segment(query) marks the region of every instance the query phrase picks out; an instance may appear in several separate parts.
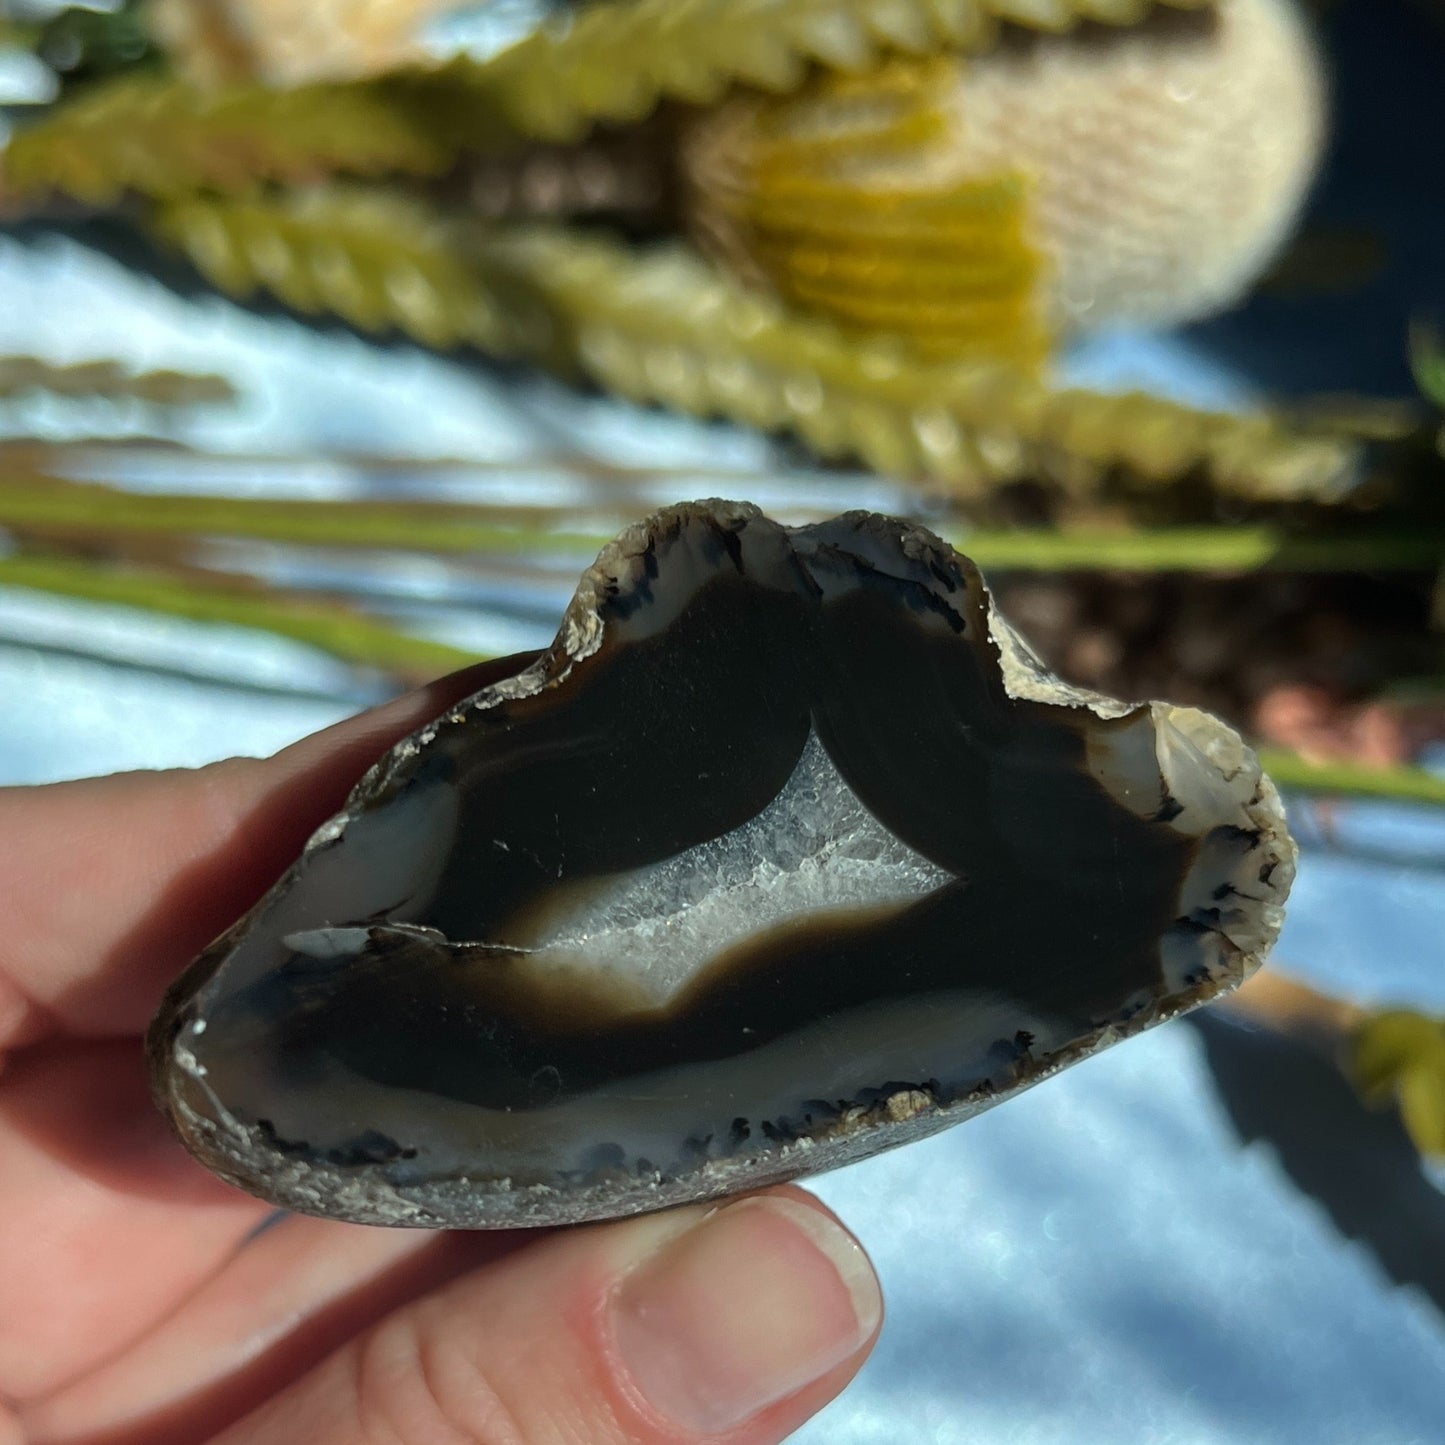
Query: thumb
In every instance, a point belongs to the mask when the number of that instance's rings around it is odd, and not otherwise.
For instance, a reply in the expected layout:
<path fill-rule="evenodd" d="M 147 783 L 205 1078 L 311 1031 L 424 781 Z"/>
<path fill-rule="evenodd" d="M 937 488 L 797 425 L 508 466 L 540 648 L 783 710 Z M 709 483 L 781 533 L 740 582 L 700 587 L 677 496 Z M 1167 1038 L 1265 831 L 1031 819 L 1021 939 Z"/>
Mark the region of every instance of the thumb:
<path fill-rule="evenodd" d="M 719 1206 L 699 1206 L 549 1235 L 400 1310 L 355 1339 L 306 1377 L 223 1435 L 216 1445 L 337 1445 L 376 1441 L 407 1445 L 674 1445 L 723 1439 L 730 1445 L 774 1445 L 840 1391 L 863 1361 L 881 1322 L 881 1298 L 874 1273 L 861 1247 L 818 1202 L 799 1190 L 777 1189 Z"/>

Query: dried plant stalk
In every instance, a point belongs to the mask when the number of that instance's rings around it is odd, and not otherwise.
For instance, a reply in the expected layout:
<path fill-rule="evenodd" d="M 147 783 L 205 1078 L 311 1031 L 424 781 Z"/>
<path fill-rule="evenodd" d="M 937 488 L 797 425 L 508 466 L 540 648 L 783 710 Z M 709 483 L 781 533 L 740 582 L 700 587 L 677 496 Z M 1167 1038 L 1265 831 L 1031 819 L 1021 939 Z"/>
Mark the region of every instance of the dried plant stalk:
<path fill-rule="evenodd" d="M 429 346 L 447 349 L 468 343 L 504 353 L 515 349 L 514 328 L 506 317 L 506 300 L 459 238 L 455 224 L 423 203 L 378 190 L 331 188 L 223 201 L 192 197 L 162 208 L 151 218 L 154 232 L 181 250 L 209 281 L 231 296 L 245 298 L 266 290 L 303 315 L 331 314 L 367 332 L 400 331 Z"/>
<path fill-rule="evenodd" d="M 101 360 L 62 365 L 30 356 L 0 356 L 0 399 L 39 393 L 68 398 L 95 398 L 118 402 L 137 402 L 152 406 L 182 407 L 234 401 L 236 393 L 231 383 L 221 376 L 165 370 L 138 372 L 117 361 Z"/>
<path fill-rule="evenodd" d="M 204 83 L 244 76 L 284 85 L 373 74 L 423 54 L 417 35 L 430 17 L 456 7 L 456 0 L 311 0 L 300 6 L 293 0 L 150 0 L 146 14 L 149 29 L 163 44 L 169 57 L 189 76 Z"/>
<path fill-rule="evenodd" d="M 1252 977 L 1223 1004 L 1229 1012 L 1241 1014 L 1279 1033 L 1287 1034 L 1328 1057 L 1337 1057 L 1345 1038 L 1366 1018 L 1366 1010 L 1359 1004 L 1322 993 L 1295 977 L 1270 966 Z"/>
<path fill-rule="evenodd" d="M 0 201 L 62 193 L 91 206 L 109 207 L 129 193 L 168 199 L 196 191 L 246 192 L 264 183 L 301 184 L 333 176 L 436 175 L 447 169 L 464 145 L 484 146 L 488 135 L 506 134 L 489 117 L 485 92 L 472 93 L 472 65 L 463 63 L 356 83 L 326 83 L 286 91 L 248 83 L 212 91 L 163 73 L 130 73 L 96 86 L 15 135 L 0 155 Z"/>
<path fill-rule="evenodd" d="M 443 64 L 407 65 L 375 78 L 277 89 L 245 83 L 214 89 L 165 74 L 128 74 L 102 84 L 16 135 L 4 152 L 0 196 L 26 198 L 58 192 L 90 205 L 109 206 L 130 191 L 164 199 L 203 189 L 238 193 L 264 182 L 299 183 L 332 176 L 437 175 L 465 151 L 488 150 L 524 139 L 577 140 L 597 122 L 626 123 L 644 119 L 664 99 L 708 104 L 739 83 L 783 91 L 798 85 L 812 62 L 847 72 L 869 68 L 889 53 L 988 50 L 1002 20 L 1046 31 L 1063 31 L 1087 19 L 1127 26 L 1156 8 L 1152 0 L 808 0 L 622 0 L 569 14 L 487 62 L 461 57 Z M 1198 8 L 1211 0 L 1158 0 L 1169 8 Z"/>
<path fill-rule="evenodd" d="M 580 139 L 598 121 L 624 125 L 645 118 L 664 98 L 708 106 L 737 84 L 779 93 L 795 89 L 812 64 L 848 73 L 869 69 L 889 54 L 923 55 L 944 51 L 982 53 L 995 45 L 1001 21 L 1047 32 L 1064 32 L 1087 20 L 1112 25 L 1134 25 L 1156 8 L 1152 0 L 783 0 L 622 0 L 566 14 L 488 63 L 483 76 L 501 111 L 520 132 L 542 140 Z M 1168 8 L 1193 9 L 1210 5 L 1213 0 L 1160 0 Z"/>
<path fill-rule="evenodd" d="M 1038 476 L 1077 491 L 1091 491 L 1105 473 L 1122 472 L 1137 485 L 1168 483 L 1198 469 L 1223 490 L 1260 498 L 1329 493 L 1350 470 L 1354 450 L 1337 439 L 1318 440 L 1291 432 L 1272 417 L 1204 413 L 1145 394 L 1107 395 L 1061 388 L 999 365 L 924 364 L 891 338 L 858 340 L 824 322 L 797 318 L 768 298 L 743 294 L 736 285 L 678 247 L 639 257 L 619 247 L 553 230 L 499 234 L 488 250 L 546 295 L 581 368 L 610 391 L 703 415 L 721 415 L 769 430 L 794 430 L 823 457 L 857 456 L 879 473 L 932 479 L 967 499 L 1013 479 Z"/>
<path fill-rule="evenodd" d="M 925 363 L 892 338 L 857 339 L 822 321 L 796 318 L 768 297 L 750 294 L 678 245 L 640 254 L 613 242 L 552 227 L 488 228 L 447 219 L 421 202 L 360 190 L 331 190 L 237 201 L 190 199 L 162 210 L 154 224 L 221 289 L 243 298 L 265 288 L 301 311 L 331 310 L 369 331 L 397 327 L 433 345 L 470 342 L 497 353 L 527 356 L 631 398 L 776 431 L 794 430 L 822 457 L 857 457 L 884 474 L 928 479 L 968 498 L 1020 477 L 1047 478 L 1071 491 L 1088 492 L 1108 473 L 1139 486 L 1166 484 L 1200 471 L 1222 490 L 1259 499 L 1328 495 L 1353 471 L 1357 449 L 1345 438 L 1300 434 L 1272 416 L 1205 413 L 1146 394 L 1107 395 L 1059 388 L 1000 365 Z"/>

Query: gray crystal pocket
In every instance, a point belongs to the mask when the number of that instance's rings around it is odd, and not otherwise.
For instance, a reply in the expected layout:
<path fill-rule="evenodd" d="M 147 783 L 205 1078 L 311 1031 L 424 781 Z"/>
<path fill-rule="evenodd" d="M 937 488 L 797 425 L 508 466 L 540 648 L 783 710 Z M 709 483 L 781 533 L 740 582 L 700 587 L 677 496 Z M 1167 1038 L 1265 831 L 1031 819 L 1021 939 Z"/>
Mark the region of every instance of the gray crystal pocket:
<path fill-rule="evenodd" d="M 714 1196 L 840 1165 L 962 1120 L 1072 1062 L 1234 986 L 1256 966 L 1278 932 L 1295 858 L 1276 793 L 1234 731 L 1194 709 L 1115 703 L 1053 680 L 995 612 L 975 567 L 922 528 L 862 512 L 787 530 L 744 503 L 704 502 L 671 508 L 622 534 L 584 575 L 553 646 L 526 669 L 469 698 L 383 756 L 269 894 L 195 964 L 169 993 L 149 1037 L 155 1093 L 189 1148 L 220 1176 L 287 1208 L 369 1223 L 469 1227 L 577 1222 Z"/>

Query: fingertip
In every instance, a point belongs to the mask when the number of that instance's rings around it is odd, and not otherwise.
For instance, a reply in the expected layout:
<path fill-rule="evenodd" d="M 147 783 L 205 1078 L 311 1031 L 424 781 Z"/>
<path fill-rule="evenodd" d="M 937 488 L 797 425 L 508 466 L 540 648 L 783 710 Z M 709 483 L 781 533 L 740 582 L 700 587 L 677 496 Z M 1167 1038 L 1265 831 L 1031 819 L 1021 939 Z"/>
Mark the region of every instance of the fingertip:
<path fill-rule="evenodd" d="M 706 1438 L 755 1423 L 759 1439 L 783 1438 L 765 1419 L 836 1376 L 839 1387 L 858 1367 L 881 1327 L 883 1307 L 878 1279 L 861 1245 L 828 1211 L 800 1191 L 780 1190 L 754 1194 L 713 1211 L 644 1260 L 621 1281 L 611 1302 L 610 1327 L 625 1379 L 645 1409 L 688 1438 Z"/>
<path fill-rule="evenodd" d="M 778 1188 L 716 1206 L 695 1206 L 606 1224 L 556 1232 L 399 1311 L 224 1438 L 231 1445 L 276 1445 L 302 1437 L 321 1445 L 373 1434 L 412 1445 L 438 1438 L 460 1441 L 506 1440 L 513 1445 L 777 1445 L 846 1386 L 876 1340 L 883 1313 L 877 1279 L 860 1245 L 829 1211 L 800 1191 Z"/>

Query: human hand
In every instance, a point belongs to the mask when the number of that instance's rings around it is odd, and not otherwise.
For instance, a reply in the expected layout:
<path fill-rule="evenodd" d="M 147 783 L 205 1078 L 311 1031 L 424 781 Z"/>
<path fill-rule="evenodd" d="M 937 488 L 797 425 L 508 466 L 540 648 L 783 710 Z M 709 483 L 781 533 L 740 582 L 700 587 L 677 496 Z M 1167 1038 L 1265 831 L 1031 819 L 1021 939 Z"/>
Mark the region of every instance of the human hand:
<path fill-rule="evenodd" d="M 501 672 L 495 665 L 467 672 L 303 741 L 268 760 L 233 760 L 197 771 L 125 775 L 0 793 L 0 1222 L 0 1445 L 166 1445 L 215 1440 L 231 1445 L 554 1445 L 686 1445 L 707 1439 L 750 1445 L 779 1441 L 845 1386 L 873 1343 L 882 1311 L 876 1282 L 863 1251 L 819 1203 L 796 1188 L 567 1231 L 429 1234 L 286 1216 L 266 1225 L 269 1208 L 210 1177 L 175 1142 L 148 1097 L 140 1037 L 170 978 L 267 888 L 381 749 Z"/>

